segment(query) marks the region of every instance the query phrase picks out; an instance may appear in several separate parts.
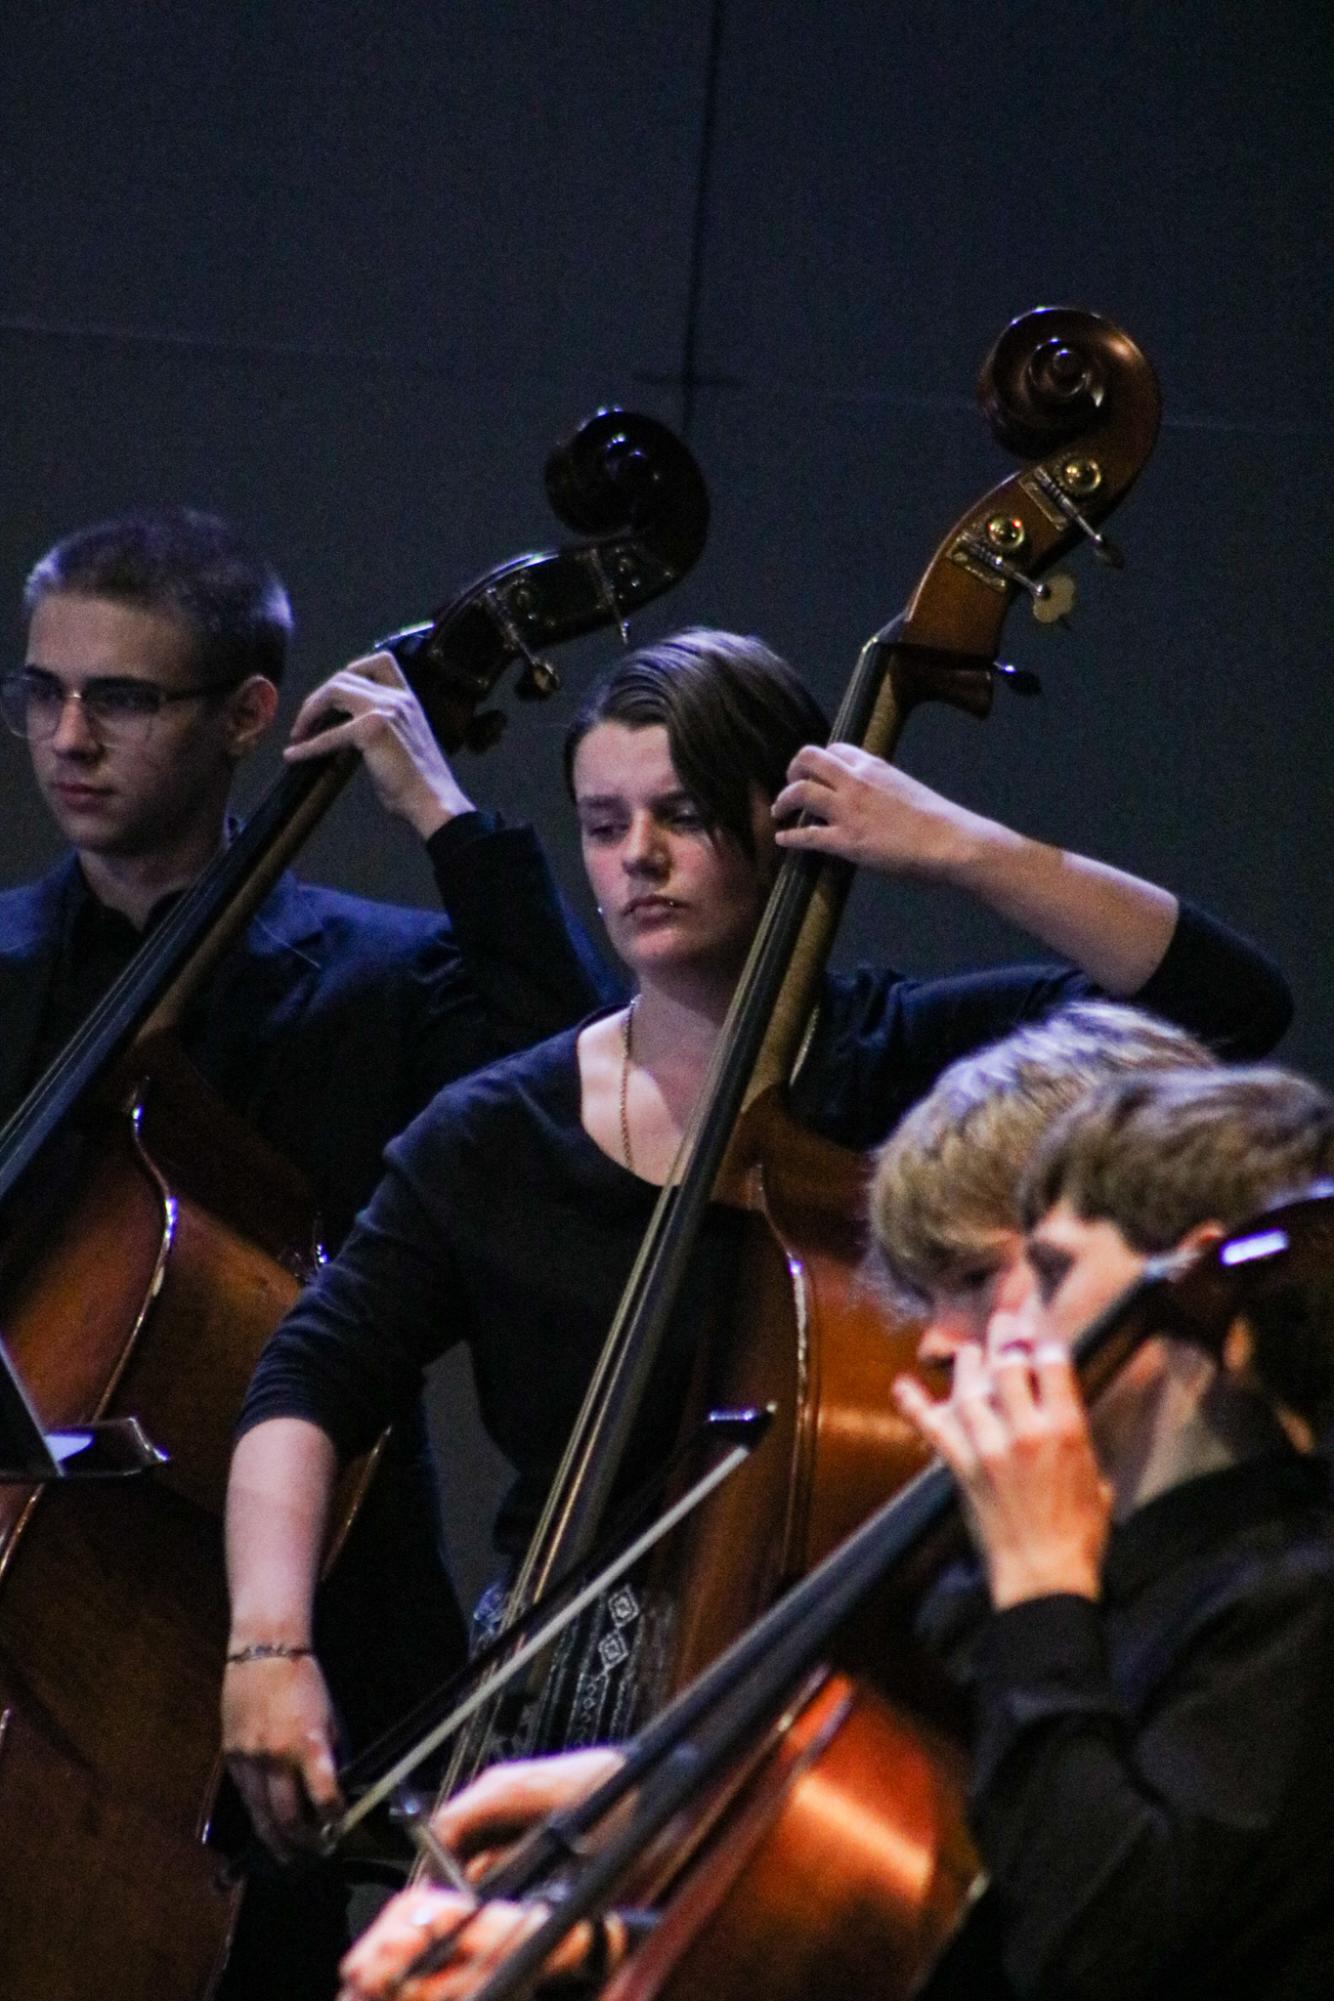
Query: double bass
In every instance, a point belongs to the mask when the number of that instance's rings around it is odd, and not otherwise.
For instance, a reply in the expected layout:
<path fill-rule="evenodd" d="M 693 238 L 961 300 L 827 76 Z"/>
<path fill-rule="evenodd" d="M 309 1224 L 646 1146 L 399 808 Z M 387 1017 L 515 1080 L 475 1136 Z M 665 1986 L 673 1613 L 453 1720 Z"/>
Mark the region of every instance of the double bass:
<path fill-rule="evenodd" d="M 227 1621 L 219 1526 L 232 1424 L 259 1350 L 318 1253 L 309 1198 L 297 1177 L 191 1075 L 173 1037 L 185 1007 L 356 765 L 344 755 L 286 772 L 205 874 L 186 892 L 0 1133 L 0 1193 L 12 1225 L 0 1261 L 0 1328 L 44 1426 L 56 1431 L 131 1412 L 167 1459 L 151 1476 L 110 1483 L 0 1486 L 0 1936 L 0 1979 L 28 2001 L 69 2001 L 91 1989 L 130 2001 L 157 1990 L 177 2001 L 203 2001 L 224 1961 L 238 1901 L 205 1841 L 219 1774 L 216 1707 Z M 553 506 L 581 541 L 499 565 L 420 626 L 389 639 L 445 748 L 486 748 L 501 718 L 476 711 L 510 662 L 520 663 L 520 695 L 541 696 L 556 683 L 544 650 L 567 638 L 618 622 L 677 581 L 701 553 L 707 527 L 707 494 L 693 457 L 661 424 L 630 412 L 601 410 L 551 455 L 546 475 Z M 343 1494 L 334 1542 L 347 1530 L 356 1489 Z M 31 1196 L 34 1178 L 58 1172 L 58 1189 Z"/>
<path fill-rule="evenodd" d="M 706 1208 L 719 1201 L 746 1213 L 754 1225 L 733 1294 L 745 1310 L 700 1346 L 691 1420 L 712 1407 L 772 1407 L 776 1417 L 766 1442 L 698 1514 L 648 1585 L 674 1611 L 667 1665 L 644 1705 L 667 1698 L 921 1465 L 921 1450 L 889 1399 L 892 1378 L 913 1362 L 915 1328 L 889 1330 L 862 1273 L 865 1162 L 802 1130 L 787 1109 L 787 1088 L 809 1029 L 819 978 L 851 874 L 848 867 L 790 852 L 779 871 L 692 1121 L 666 1185 L 513 1590 L 513 1616 L 521 1617 L 588 1552 L 605 1517 Z M 1124 333 L 1091 313 L 1044 307 L 1012 323 L 983 366 L 979 398 L 998 440 L 1029 462 L 970 506 L 938 546 L 902 617 L 867 642 L 834 725 L 834 738 L 890 757 L 914 708 L 941 700 L 982 718 L 990 707 L 1000 630 L 1011 603 L 1023 596 L 1044 624 L 1069 613 L 1074 585 L 1051 566 L 1081 540 L 1109 563 L 1120 560 L 1100 526 L 1134 482 L 1156 439 L 1160 402 L 1151 366 Z M 444 1787 L 453 1791 L 493 1754 L 480 1732 L 453 1758 Z M 548 1693 L 539 1680 L 534 1696 L 539 1718 Z"/>

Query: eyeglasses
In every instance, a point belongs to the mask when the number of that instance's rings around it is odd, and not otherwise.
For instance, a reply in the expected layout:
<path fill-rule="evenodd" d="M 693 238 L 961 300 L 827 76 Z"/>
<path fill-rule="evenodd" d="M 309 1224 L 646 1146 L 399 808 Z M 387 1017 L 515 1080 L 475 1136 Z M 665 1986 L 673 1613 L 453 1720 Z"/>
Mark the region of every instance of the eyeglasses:
<path fill-rule="evenodd" d="M 159 715 L 168 704 L 204 698 L 228 690 L 235 683 L 215 683 L 179 690 L 167 690 L 148 680 L 108 676 L 91 678 L 80 688 L 66 687 L 55 675 L 31 667 L 0 673 L 0 713 L 10 732 L 33 743 L 53 737 L 69 700 L 79 703 L 87 726 L 100 743 L 142 742 L 148 738 Z"/>

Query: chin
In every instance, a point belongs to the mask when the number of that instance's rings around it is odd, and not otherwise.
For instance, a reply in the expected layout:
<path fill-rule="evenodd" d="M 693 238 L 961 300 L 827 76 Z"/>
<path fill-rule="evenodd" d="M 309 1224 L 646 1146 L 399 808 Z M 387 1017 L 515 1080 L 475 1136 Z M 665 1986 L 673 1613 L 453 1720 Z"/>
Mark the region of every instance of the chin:
<path fill-rule="evenodd" d="M 108 825 L 104 816 L 93 814 L 71 814 L 67 813 L 54 815 L 63 835 L 74 846 L 92 853 L 118 853 L 124 844 L 124 837 L 114 825 Z"/>
<path fill-rule="evenodd" d="M 52 817 L 61 836 L 69 845 L 81 851 L 99 853 L 115 848 L 115 835 L 107 829 L 104 821 L 97 815 L 73 813 L 52 808 Z"/>

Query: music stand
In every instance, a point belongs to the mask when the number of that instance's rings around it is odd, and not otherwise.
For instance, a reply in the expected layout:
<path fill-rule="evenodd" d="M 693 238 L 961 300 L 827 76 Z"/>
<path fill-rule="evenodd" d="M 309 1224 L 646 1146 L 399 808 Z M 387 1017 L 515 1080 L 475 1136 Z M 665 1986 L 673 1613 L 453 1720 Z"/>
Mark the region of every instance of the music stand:
<path fill-rule="evenodd" d="M 5 1346 L 0 1339 L 0 1483 L 32 1484 L 74 1479 L 131 1477 L 167 1463 L 168 1455 L 151 1443 L 136 1417 L 103 1420 L 73 1429 L 44 1432 Z"/>

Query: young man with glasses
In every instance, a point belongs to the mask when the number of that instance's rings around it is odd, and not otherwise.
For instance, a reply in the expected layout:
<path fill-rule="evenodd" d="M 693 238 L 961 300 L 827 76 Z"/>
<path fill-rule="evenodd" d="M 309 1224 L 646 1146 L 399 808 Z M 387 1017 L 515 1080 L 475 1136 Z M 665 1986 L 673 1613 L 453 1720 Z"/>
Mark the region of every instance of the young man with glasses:
<path fill-rule="evenodd" d="M 208 1083 L 311 1182 L 327 1246 L 335 1249 L 379 1175 L 381 1150 L 445 1082 L 576 1021 L 609 995 L 599 960 L 568 920 L 534 834 L 476 811 L 457 783 L 391 657 L 358 660 L 309 696 L 296 717 L 297 757 L 347 744 L 359 750 L 380 802 L 423 840 L 447 915 L 375 904 L 281 877 L 185 1016 L 181 1041 Z M 0 1118 L 15 1108 L 173 901 L 225 845 L 233 775 L 273 725 L 292 624 L 286 594 L 276 572 L 217 517 L 162 509 L 97 525 L 60 540 L 34 568 L 26 588 L 27 645 L 23 663 L 0 677 L 0 707 L 10 729 L 28 742 L 37 787 L 73 853 L 39 881 L 0 895 Z M 462 1628 L 443 1567 L 423 1431 L 402 1427 L 325 1607 L 333 1677 L 350 1737 L 361 1740 L 412 1703 L 462 1645 Z M 328 1996 L 341 1935 L 341 1895 L 310 1890 L 299 1901 L 263 1889 L 251 1895 L 227 1995 Z M 363 1668 L 367 1632 L 380 1640 L 371 1686 Z"/>
<path fill-rule="evenodd" d="M 566 917 L 535 836 L 472 809 L 389 655 L 354 662 L 307 698 L 294 725 L 302 750 L 355 746 L 382 804 L 423 839 L 449 917 L 373 904 L 281 878 L 191 1013 L 183 1036 L 189 1052 L 219 1093 L 313 1182 L 328 1242 L 336 1246 L 377 1178 L 381 1149 L 443 1083 L 575 1021 L 609 993 L 601 963 Z M 225 844 L 232 778 L 274 721 L 292 619 L 280 579 L 222 520 L 184 510 L 159 510 L 99 525 L 64 538 L 34 567 L 24 597 L 29 622 L 25 663 L 0 678 L 4 721 L 28 741 L 37 786 L 74 854 L 41 881 L 0 897 L 0 1116 L 14 1108 L 167 906 Z M 349 719 L 333 731 L 323 725 L 334 707 Z"/>

